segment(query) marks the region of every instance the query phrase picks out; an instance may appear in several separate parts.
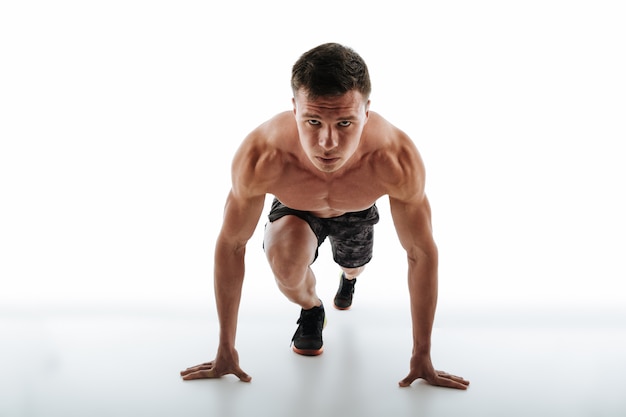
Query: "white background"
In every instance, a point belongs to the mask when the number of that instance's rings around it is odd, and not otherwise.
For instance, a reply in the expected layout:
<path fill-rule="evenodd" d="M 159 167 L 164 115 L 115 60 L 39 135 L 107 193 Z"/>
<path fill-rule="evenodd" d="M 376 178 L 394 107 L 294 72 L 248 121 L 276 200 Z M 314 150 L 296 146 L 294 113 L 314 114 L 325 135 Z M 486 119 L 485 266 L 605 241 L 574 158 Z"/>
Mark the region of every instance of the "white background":
<path fill-rule="evenodd" d="M 594 309 L 623 303 L 622 282 L 626 275 L 623 259 L 626 233 L 624 187 L 623 143 L 626 138 L 626 74 L 624 11 L 618 1 L 432 2 L 408 8 L 401 2 L 320 2 L 298 5 L 292 2 L 165 2 L 121 1 L 99 2 L 3 2 L 0 14 L 0 199 L 0 305 L 5 309 L 53 306 L 136 305 L 140 303 L 163 306 L 211 302 L 212 248 L 220 224 L 223 202 L 229 186 L 229 163 L 239 143 L 250 130 L 279 111 L 290 109 L 289 69 L 303 51 L 331 40 L 354 47 L 368 62 L 373 83 L 372 108 L 412 136 L 425 159 L 437 241 L 440 247 L 442 302 L 471 309 L 493 305 L 554 306 Z M 402 271 L 404 260 L 382 198 L 383 220 L 378 228 L 376 256 L 370 269 Z M 260 247 L 261 226 L 248 249 L 252 275 L 262 275 L 256 299 L 276 293 Z"/>
<path fill-rule="evenodd" d="M 328 415 L 338 402 L 362 415 L 452 415 L 622 415 L 626 315 L 624 290 L 626 237 L 624 142 L 626 138 L 626 14 L 621 1 L 397 1 L 237 2 L 112 0 L 108 1 L 5 1 L 0 4 L 0 416 L 69 416 L 204 415 L 248 415 L 264 401 L 274 406 L 267 416 L 293 415 L 292 404 L 309 406 L 309 415 Z M 359 280 L 355 308 L 346 315 L 331 311 L 323 361 L 311 362 L 287 351 L 298 310 L 278 292 L 260 246 L 267 208 L 250 243 L 238 343 L 244 367 L 255 379 L 252 385 L 235 384 L 233 379 L 185 384 L 175 376 L 180 369 L 211 358 L 216 347 L 217 326 L 212 289 L 213 248 L 230 182 L 228 165 L 245 134 L 276 113 L 290 109 L 290 68 L 302 52 L 330 40 L 356 49 L 368 63 L 373 83 L 372 108 L 412 136 L 425 159 L 436 240 L 440 250 L 440 302 L 433 336 L 435 364 L 472 380 L 468 395 L 416 385 L 406 392 L 394 383 L 406 375 L 410 349 L 406 264 L 383 197 L 373 260 Z M 315 265 L 320 296 L 329 306 L 339 276 L 326 242 Z M 325 401 L 307 395 L 317 391 Z"/>

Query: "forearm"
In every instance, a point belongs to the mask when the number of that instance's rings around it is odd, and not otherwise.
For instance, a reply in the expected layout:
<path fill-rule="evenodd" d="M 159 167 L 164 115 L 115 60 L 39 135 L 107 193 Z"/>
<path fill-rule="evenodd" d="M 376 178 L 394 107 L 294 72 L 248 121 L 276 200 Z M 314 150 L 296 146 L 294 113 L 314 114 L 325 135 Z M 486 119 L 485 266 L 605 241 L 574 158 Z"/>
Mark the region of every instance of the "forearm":
<path fill-rule="evenodd" d="M 220 347 L 227 348 L 234 348 L 236 335 L 239 307 L 241 298 L 244 275 L 244 262 L 245 246 L 235 246 L 226 242 L 218 238 L 215 251 L 214 274 L 214 287 L 217 311 L 220 325 Z"/>
<path fill-rule="evenodd" d="M 434 320 L 437 302 L 438 289 L 437 262 L 436 249 L 433 253 L 429 254 L 422 253 L 419 257 L 409 258 L 409 285 L 411 312 L 413 332 L 413 354 L 421 354 L 426 355 L 430 354 L 431 336 Z"/>

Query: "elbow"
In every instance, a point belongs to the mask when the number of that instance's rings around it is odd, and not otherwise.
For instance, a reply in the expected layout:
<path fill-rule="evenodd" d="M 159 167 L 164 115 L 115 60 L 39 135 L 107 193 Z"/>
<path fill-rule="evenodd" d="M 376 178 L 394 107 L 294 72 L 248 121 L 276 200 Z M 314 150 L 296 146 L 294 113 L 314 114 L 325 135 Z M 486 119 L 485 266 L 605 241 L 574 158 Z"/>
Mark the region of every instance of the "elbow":
<path fill-rule="evenodd" d="M 415 246 L 407 249 L 407 259 L 410 266 L 424 265 L 437 266 L 438 264 L 438 248 L 434 242 L 430 244 L 425 246 Z"/>
<path fill-rule="evenodd" d="M 224 256 L 229 255 L 242 256 L 245 254 L 247 243 L 247 241 L 236 240 L 232 239 L 225 238 L 223 234 L 220 234 L 217 240 L 215 248 L 217 256 Z"/>

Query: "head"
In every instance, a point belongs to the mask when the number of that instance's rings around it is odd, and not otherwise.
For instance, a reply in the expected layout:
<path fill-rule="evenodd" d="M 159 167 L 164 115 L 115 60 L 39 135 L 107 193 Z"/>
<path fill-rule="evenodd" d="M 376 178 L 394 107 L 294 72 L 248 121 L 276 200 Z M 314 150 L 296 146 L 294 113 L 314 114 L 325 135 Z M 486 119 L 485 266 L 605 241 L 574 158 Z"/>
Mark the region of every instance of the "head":
<path fill-rule="evenodd" d="M 335 43 L 321 45 L 303 54 L 293 67 L 291 84 L 294 94 L 294 113 L 302 146 L 305 152 L 315 167 L 325 172 L 334 172 L 343 167 L 358 149 L 362 133 L 369 116 L 369 97 L 371 86 L 367 66 L 361 57 L 351 49 Z"/>
<path fill-rule="evenodd" d="M 368 101 L 371 90 L 371 84 L 367 66 L 361 56 L 351 49 L 336 43 L 327 43 L 314 48 L 303 54 L 293 66 L 291 84 L 294 95 L 300 90 L 306 90 L 310 98 L 342 95 L 349 91 L 356 90 L 360 92 L 364 99 Z"/>

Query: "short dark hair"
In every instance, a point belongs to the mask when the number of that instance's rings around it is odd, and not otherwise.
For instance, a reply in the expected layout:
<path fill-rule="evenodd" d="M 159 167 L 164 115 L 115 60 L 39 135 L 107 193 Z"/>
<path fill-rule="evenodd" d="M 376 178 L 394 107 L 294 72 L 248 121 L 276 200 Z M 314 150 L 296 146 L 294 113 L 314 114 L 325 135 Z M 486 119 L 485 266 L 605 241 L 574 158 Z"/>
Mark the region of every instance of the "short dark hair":
<path fill-rule="evenodd" d="M 291 84 L 294 96 L 299 89 L 304 89 L 310 98 L 341 95 L 353 90 L 359 91 L 365 99 L 368 99 L 371 92 L 371 84 L 367 66 L 362 57 L 351 48 L 335 43 L 327 43 L 316 47 L 304 53 L 293 66 Z"/>

